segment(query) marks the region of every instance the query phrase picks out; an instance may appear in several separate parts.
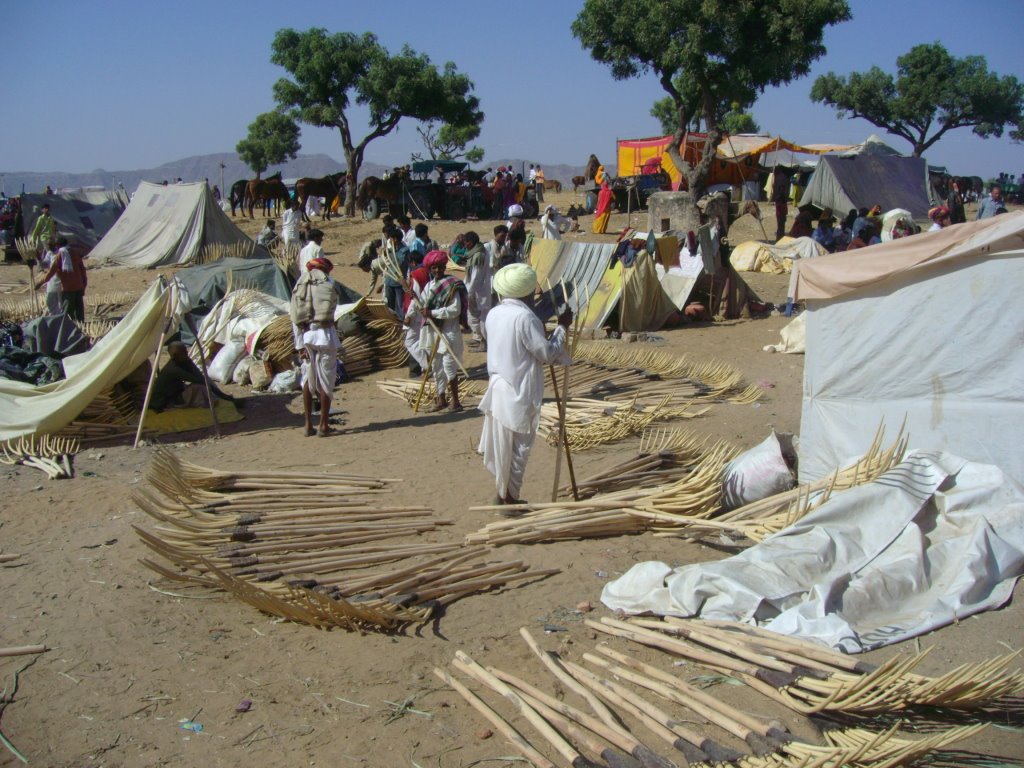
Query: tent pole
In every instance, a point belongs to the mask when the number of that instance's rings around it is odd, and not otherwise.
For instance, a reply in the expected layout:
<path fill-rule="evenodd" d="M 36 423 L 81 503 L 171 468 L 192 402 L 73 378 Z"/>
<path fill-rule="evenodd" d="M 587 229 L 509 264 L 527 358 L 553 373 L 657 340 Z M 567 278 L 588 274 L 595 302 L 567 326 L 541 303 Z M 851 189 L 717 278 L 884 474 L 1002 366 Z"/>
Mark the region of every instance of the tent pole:
<path fill-rule="evenodd" d="M 151 398 L 158 370 L 158 366 L 160 354 L 163 347 L 164 340 L 170 328 L 171 323 L 170 318 L 165 318 L 163 327 L 160 332 L 154 356 L 154 360 L 146 390 L 137 428 L 132 448 L 137 449 L 141 436 L 145 417 Z"/>
<path fill-rule="evenodd" d="M 191 315 L 186 313 L 184 316 L 185 321 L 193 335 L 196 341 L 204 380 L 204 384 L 209 408 L 211 413 L 215 434 L 218 439 L 221 437 L 221 433 L 213 395 L 208 375 L 205 353 L 203 346 L 199 338 L 198 330 Z"/>

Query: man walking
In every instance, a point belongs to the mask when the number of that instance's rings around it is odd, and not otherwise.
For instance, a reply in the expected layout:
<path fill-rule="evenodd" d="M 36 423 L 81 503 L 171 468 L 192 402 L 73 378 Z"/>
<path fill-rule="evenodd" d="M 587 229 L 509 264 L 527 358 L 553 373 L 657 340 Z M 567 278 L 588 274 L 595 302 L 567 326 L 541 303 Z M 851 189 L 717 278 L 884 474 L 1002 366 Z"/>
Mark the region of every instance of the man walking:
<path fill-rule="evenodd" d="M 428 253 L 422 264 L 429 270 L 431 280 L 423 291 L 423 305 L 410 304 L 410 312 L 418 311 L 424 319 L 420 342 L 421 350 L 434 350 L 432 364 L 437 396 L 433 410 L 438 411 L 447 407 L 453 412 L 462 410 L 458 387 L 458 375 L 463 349 L 461 329 L 464 323 L 467 304 L 466 289 L 462 281 L 445 273 L 448 257 L 444 251 L 435 250 Z M 444 338 L 436 338 L 435 326 Z M 450 404 L 448 397 L 449 392 L 451 396 Z"/>
<path fill-rule="evenodd" d="M 536 272 L 527 265 L 517 263 L 505 267 L 495 274 L 493 284 L 501 302 L 490 310 L 486 320 L 488 387 L 479 407 L 484 414 L 484 423 L 478 450 L 482 454 L 485 467 L 495 476 L 498 504 L 522 503 L 519 499 L 526 467 L 539 424 L 544 386 L 544 364 L 571 364 L 566 347 L 566 331 L 572 322 L 572 312 L 567 308 L 558 319 L 558 324 L 550 339 L 545 337 L 543 325 L 532 310 L 537 280 Z"/>
<path fill-rule="evenodd" d="M 990 196 L 979 203 L 976 219 L 979 220 L 995 216 L 1001 209 L 1005 209 L 1005 204 L 1001 196 L 1001 188 L 997 185 L 993 185 L 990 190 Z"/>

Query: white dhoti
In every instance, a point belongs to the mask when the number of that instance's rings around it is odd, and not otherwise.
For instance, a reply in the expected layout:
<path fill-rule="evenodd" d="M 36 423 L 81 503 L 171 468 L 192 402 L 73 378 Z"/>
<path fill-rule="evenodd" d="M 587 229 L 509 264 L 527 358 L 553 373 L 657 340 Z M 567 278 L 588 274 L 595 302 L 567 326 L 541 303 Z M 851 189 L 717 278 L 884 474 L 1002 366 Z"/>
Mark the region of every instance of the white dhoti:
<path fill-rule="evenodd" d="M 406 326 L 404 334 L 404 345 L 411 358 L 424 370 L 426 369 L 429 350 L 424 350 L 420 343 L 421 330 L 422 326 L 422 317 L 418 315 L 412 315 L 410 325 Z"/>
<path fill-rule="evenodd" d="M 47 313 L 50 315 L 58 315 L 62 313 L 62 294 L 61 285 L 58 278 L 55 277 L 46 283 L 46 299 Z"/>
<path fill-rule="evenodd" d="M 303 388 L 308 388 L 313 394 L 321 392 L 332 393 L 335 385 L 338 353 L 338 339 L 336 330 L 332 323 L 314 324 L 303 335 L 303 342 L 308 358 L 302 362 L 301 379 Z"/>
<path fill-rule="evenodd" d="M 476 295 L 470 294 L 467 310 L 467 320 L 472 333 L 472 338 L 476 341 L 484 340 L 485 334 L 485 323 L 487 315 L 492 305 L 492 298 L 489 291 L 484 295 Z"/>
<path fill-rule="evenodd" d="M 482 454 L 484 466 L 495 476 L 497 494 L 500 499 L 510 498 L 519 499 L 529 456 L 536 436 L 536 431 L 525 433 L 516 432 L 504 426 L 490 413 L 485 413 L 483 426 L 478 451 Z"/>
<path fill-rule="evenodd" d="M 460 370 L 459 366 L 463 353 L 463 343 L 461 331 L 457 321 L 445 321 L 441 326 L 441 333 L 444 339 L 438 340 L 432 325 L 424 324 L 420 332 L 419 345 L 427 357 L 437 341 L 437 347 L 432 364 L 432 370 L 438 394 L 443 394 L 449 383 L 455 380 Z"/>

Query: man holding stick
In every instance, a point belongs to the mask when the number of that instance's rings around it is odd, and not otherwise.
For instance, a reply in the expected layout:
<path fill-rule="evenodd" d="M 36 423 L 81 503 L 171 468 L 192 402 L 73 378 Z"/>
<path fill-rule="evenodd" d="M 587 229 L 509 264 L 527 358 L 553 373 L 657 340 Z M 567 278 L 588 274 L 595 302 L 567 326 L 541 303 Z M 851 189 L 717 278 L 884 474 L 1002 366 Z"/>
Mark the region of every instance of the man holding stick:
<path fill-rule="evenodd" d="M 536 272 L 526 264 L 515 263 L 502 268 L 494 275 L 493 286 L 501 302 L 488 313 L 486 320 L 488 387 L 479 407 L 484 414 L 484 424 L 478 451 L 482 454 L 485 467 L 495 476 L 498 504 L 518 504 L 527 462 L 539 425 L 544 386 L 544 364 L 568 365 L 572 362 L 566 347 L 566 331 L 572 324 L 572 312 L 567 308 L 558 318 L 558 324 L 550 339 L 546 338 L 543 325 L 532 309 L 537 282 Z"/>
<path fill-rule="evenodd" d="M 435 250 L 428 253 L 422 264 L 429 270 L 430 280 L 423 292 L 422 303 L 413 301 L 408 312 L 419 312 L 426 321 L 435 320 L 439 327 L 427 321 L 421 329 L 420 347 L 423 351 L 437 349 L 432 363 L 437 395 L 433 411 L 447 407 L 453 412 L 462 410 L 458 388 L 458 377 L 463 347 L 462 328 L 466 323 L 467 298 L 465 285 L 461 280 L 445 274 L 448 258 L 444 251 Z M 448 343 L 435 338 L 438 329 Z M 446 392 L 451 394 L 450 405 Z"/>
<path fill-rule="evenodd" d="M 338 297 L 329 277 L 333 264 L 325 257 L 311 259 L 305 266 L 306 270 L 300 277 L 293 290 L 290 303 L 290 313 L 296 335 L 296 348 L 300 351 L 303 397 L 304 427 L 306 436 L 318 435 L 322 438 L 335 433 L 328 421 L 336 377 L 336 368 L 339 343 L 334 318 Z M 312 427 L 312 408 L 314 395 L 319 398 L 320 414 L 318 429 Z"/>

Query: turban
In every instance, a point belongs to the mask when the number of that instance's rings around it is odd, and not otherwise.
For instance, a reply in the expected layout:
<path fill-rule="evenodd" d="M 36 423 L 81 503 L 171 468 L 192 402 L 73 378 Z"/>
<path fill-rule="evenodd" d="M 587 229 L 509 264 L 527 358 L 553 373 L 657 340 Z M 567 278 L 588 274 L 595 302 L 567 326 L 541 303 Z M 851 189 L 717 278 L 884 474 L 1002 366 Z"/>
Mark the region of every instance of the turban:
<path fill-rule="evenodd" d="M 948 208 L 944 206 L 936 206 L 929 210 L 929 218 L 934 221 L 938 221 L 950 215 L 950 212 Z"/>
<path fill-rule="evenodd" d="M 521 205 L 517 204 L 514 204 L 509 207 L 508 212 L 508 217 L 523 217 L 523 209 Z"/>
<path fill-rule="evenodd" d="M 495 291 L 499 296 L 510 298 L 522 298 L 532 294 L 537 286 L 537 276 L 535 271 L 527 265 L 519 263 L 513 263 L 502 268 L 495 273 L 492 284 Z"/>
<path fill-rule="evenodd" d="M 448 256 L 444 251 L 438 250 L 433 250 L 428 253 L 423 260 L 423 266 L 429 268 L 435 265 L 439 265 L 443 266 L 447 264 L 448 260 Z"/>
<path fill-rule="evenodd" d="M 318 257 L 309 260 L 306 264 L 306 269 L 309 270 L 317 269 L 325 273 L 329 273 L 333 268 L 333 263 L 325 257 Z"/>
<path fill-rule="evenodd" d="M 876 216 L 880 214 L 881 210 L 880 205 L 875 204 L 870 210 L 868 216 Z"/>

